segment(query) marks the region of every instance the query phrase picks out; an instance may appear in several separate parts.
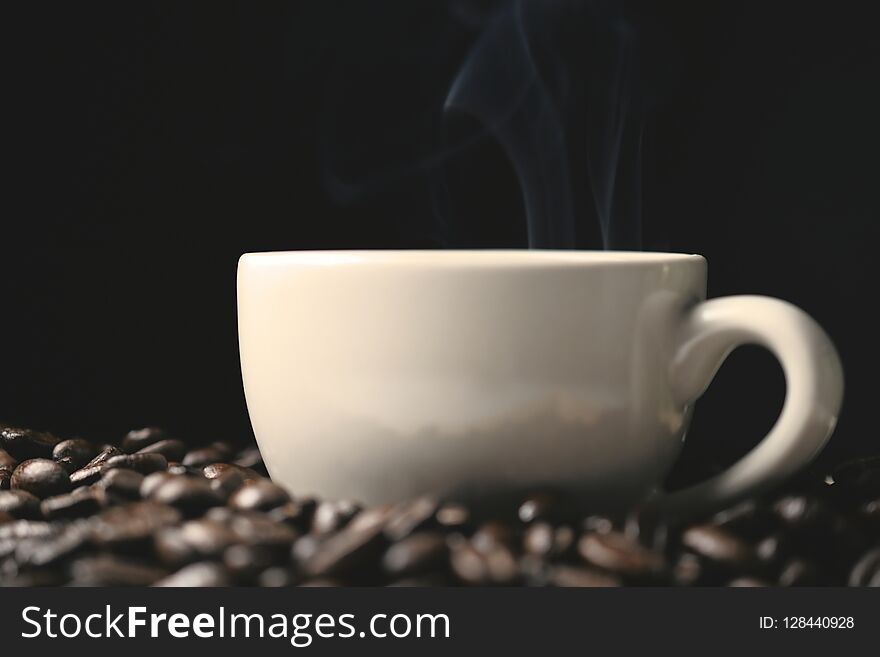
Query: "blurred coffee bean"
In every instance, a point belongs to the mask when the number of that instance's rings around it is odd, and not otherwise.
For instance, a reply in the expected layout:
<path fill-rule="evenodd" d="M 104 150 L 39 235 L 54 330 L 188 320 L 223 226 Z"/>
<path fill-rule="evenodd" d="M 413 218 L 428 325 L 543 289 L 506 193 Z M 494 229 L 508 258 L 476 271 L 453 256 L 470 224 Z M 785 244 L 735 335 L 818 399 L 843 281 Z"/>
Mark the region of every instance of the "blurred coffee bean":
<path fill-rule="evenodd" d="M 700 584 L 704 580 L 705 570 L 702 560 L 697 556 L 691 553 L 682 553 L 672 567 L 672 574 L 673 582 L 678 586 L 695 586 Z"/>
<path fill-rule="evenodd" d="M 385 528 L 386 536 L 393 541 L 401 540 L 418 530 L 424 529 L 434 524 L 435 518 L 439 505 L 435 499 L 430 497 L 421 497 L 411 502 L 400 505 L 396 508 Z"/>
<path fill-rule="evenodd" d="M 556 566 L 550 571 L 549 583 L 558 587 L 616 587 L 621 585 L 620 580 L 611 575 L 589 568 L 577 566 Z"/>
<path fill-rule="evenodd" d="M 208 479 L 214 479 L 232 472 L 236 473 L 241 477 L 243 481 L 249 481 L 262 479 L 261 475 L 249 468 L 227 463 L 212 463 L 201 468 L 201 472 L 204 477 Z"/>
<path fill-rule="evenodd" d="M 360 513 L 347 526 L 325 540 L 318 551 L 304 564 L 304 571 L 312 578 L 335 577 L 351 575 L 359 569 L 363 572 L 376 562 L 384 549 L 386 541 L 383 531 L 388 515 L 388 509 L 372 509 Z"/>
<path fill-rule="evenodd" d="M 300 577 L 292 568 L 281 566 L 273 566 L 263 571 L 257 578 L 257 585 L 261 587 L 266 587 L 273 588 L 294 586 L 300 581 Z"/>
<path fill-rule="evenodd" d="M 802 559 L 793 559 L 786 564 L 781 571 L 777 582 L 779 586 L 787 587 L 804 586 L 815 586 L 823 583 L 818 567 L 812 562 Z"/>
<path fill-rule="evenodd" d="M 318 504 L 313 515 L 311 530 L 317 534 L 322 535 L 337 531 L 343 527 L 356 515 L 360 512 L 361 506 L 355 502 L 348 500 L 338 500 L 334 501 L 323 501 Z"/>
<path fill-rule="evenodd" d="M 779 524 L 777 517 L 767 506 L 761 504 L 756 500 L 746 500 L 734 506 L 716 513 L 712 518 L 711 523 L 727 530 L 741 537 L 754 539 L 772 532 Z"/>
<path fill-rule="evenodd" d="M 296 539 L 292 546 L 290 555 L 292 560 L 300 566 L 306 563 L 311 559 L 319 552 L 324 538 L 313 534 L 307 534 Z"/>
<path fill-rule="evenodd" d="M 12 522 L 0 526 L 0 541 L 44 538 L 52 535 L 58 533 L 59 529 L 54 523 L 24 519 L 17 519 Z"/>
<path fill-rule="evenodd" d="M 270 549 L 257 545 L 232 545 L 223 552 L 222 561 L 227 570 L 238 583 L 248 583 L 252 581 L 262 572 L 277 562 L 277 554 Z"/>
<path fill-rule="evenodd" d="M 206 519 L 190 520 L 179 527 L 165 527 L 156 534 L 155 547 L 157 553 L 165 564 L 174 567 L 199 560 L 220 558 L 225 550 L 239 539 L 236 534 L 224 524 Z"/>
<path fill-rule="evenodd" d="M 69 439 L 57 443 L 53 449 L 52 458 L 63 465 L 68 472 L 74 471 L 83 467 L 93 459 L 98 453 L 97 447 L 88 441 L 81 439 Z"/>
<path fill-rule="evenodd" d="M 42 517 L 39 498 L 28 492 L 23 490 L 5 490 L 0 492 L 0 512 L 4 512 L 17 519 L 37 519 Z"/>
<path fill-rule="evenodd" d="M 876 547 L 868 551 L 860 557 L 853 567 L 848 577 L 847 584 L 852 587 L 876 587 L 880 586 L 880 547 Z"/>
<path fill-rule="evenodd" d="M 134 454 L 125 454 L 111 457 L 103 464 L 105 469 L 122 468 L 130 469 L 145 475 L 155 472 L 167 469 L 167 460 L 162 454 L 154 453 L 136 453 Z"/>
<path fill-rule="evenodd" d="M 410 535 L 389 547 L 382 558 L 382 565 L 385 571 L 393 576 L 404 577 L 430 571 L 447 564 L 449 549 L 443 535 L 437 532 L 421 531 Z"/>
<path fill-rule="evenodd" d="M 228 586 L 233 583 L 229 575 L 221 564 L 210 562 L 203 562 L 189 565 L 166 577 L 156 582 L 153 586 L 160 587 L 221 587 Z"/>
<path fill-rule="evenodd" d="M 150 585 L 164 577 L 167 573 L 162 569 L 146 563 L 109 555 L 78 557 L 71 565 L 70 572 L 72 580 L 71 584 L 75 586 L 145 586 Z"/>
<path fill-rule="evenodd" d="M 787 534 L 778 532 L 765 537 L 760 540 L 754 547 L 755 554 L 760 561 L 771 566 L 778 566 L 785 560 L 791 556 L 791 542 Z"/>
<path fill-rule="evenodd" d="M 4 466 L 0 468 L 0 491 L 9 489 L 12 474 L 12 470 Z"/>
<path fill-rule="evenodd" d="M 122 450 L 127 453 L 134 453 L 150 445 L 169 438 L 166 432 L 160 428 L 154 427 L 148 427 L 130 431 L 122 440 L 120 445 Z"/>
<path fill-rule="evenodd" d="M 7 452 L 4 449 L 0 448 L 0 468 L 8 468 L 10 471 L 13 470 L 18 463 L 18 460 L 13 457 Z"/>
<path fill-rule="evenodd" d="M 181 520 L 181 513 L 173 507 L 153 501 L 144 501 L 106 509 L 95 517 L 93 529 L 93 540 L 98 544 L 109 548 L 131 546 L 129 545 L 150 539 L 160 528 L 176 524 Z"/>
<path fill-rule="evenodd" d="M 48 536 L 23 540 L 19 544 L 16 551 L 16 560 L 20 566 L 45 567 L 80 551 L 86 547 L 90 538 L 90 527 L 88 522 L 81 520 L 64 526 L 61 530 Z"/>
<path fill-rule="evenodd" d="M 231 447 L 227 443 L 217 442 L 210 445 L 191 450 L 183 457 L 182 462 L 185 465 L 195 467 L 203 467 L 215 463 L 225 461 L 232 453 Z"/>
<path fill-rule="evenodd" d="M 0 427 L 0 447 L 19 462 L 31 459 L 43 458 L 48 459 L 52 457 L 52 451 L 60 439 L 48 433 L 12 427 Z"/>
<path fill-rule="evenodd" d="M 606 516 L 598 515 L 589 515 L 582 522 L 582 529 L 587 533 L 607 534 L 615 530 L 615 525 L 612 519 Z"/>
<path fill-rule="evenodd" d="M 830 519 L 830 511 L 824 502 L 812 496 L 798 495 L 784 496 L 776 501 L 773 508 L 780 519 L 790 527 L 795 528 L 810 528 L 819 527 Z"/>
<path fill-rule="evenodd" d="M 113 469 L 106 472 L 102 477 L 95 485 L 105 490 L 107 493 L 134 500 L 140 498 L 140 489 L 145 478 L 144 475 L 134 471 L 125 469 Z"/>
<path fill-rule="evenodd" d="M 436 512 L 435 517 L 437 524 L 446 529 L 452 531 L 459 531 L 465 529 L 469 524 L 471 520 L 469 510 L 463 505 L 452 503 L 445 503 Z"/>
<path fill-rule="evenodd" d="M 491 580 L 488 566 L 484 554 L 477 550 L 467 541 L 462 544 L 452 547 L 450 557 L 450 564 L 454 573 L 462 583 L 474 586 L 481 586 L 489 584 Z"/>
<path fill-rule="evenodd" d="M 263 469 L 263 460 L 260 452 L 257 447 L 249 447 L 238 453 L 233 461 L 233 464 L 248 469 Z"/>
<path fill-rule="evenodd" d="M 490 521 L 481 525 L 476 531 L 471 538 L 471 542 L 477 550 L 486 553 L 495 548 L 500 546 L 509 547 L 515 545 L 516 541 L 516 535 L 511 527 L 499 521 Z"/>
<path fill-rule="evenodd" d="M 700 525 L 687 529 L 682 536 L 682 544 L 697 554 L 709 560 L 725 564 L 736 565 L 745 565 L 750 563 L 753 557 L 753 552 L 750 546 L 730 532 L 722 528 L 709 525 Z"/>
<path fill-rule="evenodd" d="M 164 439 L 146 446 L 138 450 L 135 454 L 160 454 L 165 457 L 168 461 L 181 461 L 184 457 L 187 451 L 187 447 L 182 441 L 175 439 Z"/>
<path fill-rule="evenodd" d="M 210 508 L 224 503 L 222 496 L 212 489 L 209 482 L 205 479 L 182 475 L 174 475 L 164 480 L 151 492 L 150 499 L 160 503 L 175 507 L 188 517 L 200 515 Z"/>
<path fill-rule="evenodd" d="M 236 491 L 229 499 L 229 505 L 234 508 L 242 510 L 254 510 L 267 511 L 280 506 L 290 501 L 290 495 L 282 488 L 266 479 L 246 483 Z"/>
<path fill-rule="evenodd" d="M 551 559 L 566 555 L 572 550 L 576 538 L 574 530 L 567 526 L 554 527 L 547 522 L 536 522 L 526 530 L 523 540 L 524 549 L 527 553 L 547 559 Z"/>
<path fill-rule="evenodd" d="M 44 499 L 41 504 L 41 510 L 44 517 L 51 520 L 64 518 L 66 519 L 87 517 L 97 512 L 103 505 L 102 491 L 89 488 L 79 488 L 72 492 Z"/>
<path fill-rule="evenodd" d="M 524 523 L 529 523 L 540 520 L 547 520 L 559 517 L 559 508 L 560 502 L 553 494 L 541 492 L 533 494 L 521 504 L 518 510 L 518 517 Z"/>
<path fill-rule="evenodd" d="M 308 530 L 312 523 L 314 514 L 318 503 L 314 498 L 305 498 L 291 501 L 268 512 L 268 517 L 275 522 L 287 524 L 300 532 L 304 532 Z"/>
<path fill-rule="evenodd" d="M 227 524 L 240 542 L 274 551 L 278 554 L 288 554 L 292 544 L 299 535 L 296 530 L 285 524 L 274 521 L 262 513 L 252 512 L 235 514 Z"/>
<path fill-rule="evenodd" d="M 139 488 L 139 496 L 146 499 L 150 498 L 157 488 L 166 481 L 176 476 L 185 476 L 183 475 L 173 475 L 164 471 L 156 472 L 144 476 Z"/>
<path fill-rule="evenodd" d="M 519 570 L 515 555 L 511 549 L 505 545 L 498 545 L 489 549 L 483 553 L 489 576 L 492 583 L 498 585 L 512 585 L 519 582 Z"/>
<path fill-rule="evenodd" d="M 615 531 L 603 534 L 595 533 L 584 534 L 578 542 L 578 549 L 580 554 L 588 563 L 608 571 L 632 578 L 654 578 L 664 570 L 664 562 L 662 556 L 632 541 L 623 534 Z"/>
<path fill-rule="evenodd" d="M 71 489 L 71 485 L 67 471 L 53 460 L 37 458 L 21 462 L 14 470 L 10 482 L 11 489 L 25 490 L 39 497 L 46 497 L 63 493 Z"/>

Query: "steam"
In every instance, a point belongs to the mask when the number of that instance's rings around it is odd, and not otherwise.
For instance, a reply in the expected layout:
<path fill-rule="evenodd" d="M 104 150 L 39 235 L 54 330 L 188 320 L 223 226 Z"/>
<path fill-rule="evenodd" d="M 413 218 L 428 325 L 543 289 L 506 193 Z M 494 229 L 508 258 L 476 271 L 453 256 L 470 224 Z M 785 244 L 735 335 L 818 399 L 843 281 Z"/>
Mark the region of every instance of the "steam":
<path fill-rule="evenodd" d="M 568 148 L 573 134 L 584 134 L 588 184 L 593 216 L 598 223 L 604 249 L 641 248 L 641 169 L 643 125 L 635 92 L 638 70 L 636 31 L 607 3 L 590 4 L 542 0 L 517 0 L 495 17 L 472 49 L 447 96 L 444 109 L 466 112 L 478 120 L 496 139 L 514 166 L 522 191 L 527 218 L 529 247 L 571 249 L 579 246 Z M 579 38 L 586 40 L 585 61 L 562 63 L 557 56 L 551 67 L 557 87 L 552 90 L 543 73 L 536 54 L 538 47 L 558 55 L 558 43 L 573 21 L 580 27 Z M 583 97 L 586 114 L 574 117 L 563 114 L 572 98 Z M 571 122 L 579 119 L 584 125 L 573 131 Z"/>

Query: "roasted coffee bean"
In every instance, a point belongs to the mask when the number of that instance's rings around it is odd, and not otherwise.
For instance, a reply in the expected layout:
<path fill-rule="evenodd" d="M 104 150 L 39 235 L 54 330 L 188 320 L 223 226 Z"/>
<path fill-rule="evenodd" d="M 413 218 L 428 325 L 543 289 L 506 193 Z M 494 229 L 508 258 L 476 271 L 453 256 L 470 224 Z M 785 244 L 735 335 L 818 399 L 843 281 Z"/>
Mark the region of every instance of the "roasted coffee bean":
<path fill-rule="evenodd" d="M 129 453 L 134 453 L 148 446 L 169 438 L 165 431 L 159 428 L 153 427 L 145 428 L 131 431 L 121 440 L 121 447 L 124 452 Z"/>
<path fill-rule="evenodd" d="M 61 494 L 70 490 L 71 484 L 67 471 L 57 463 L 49 459 L 30 459 L 19 464 L 13 472 L 10 482 L 11 489 L 24 490 L 40 497 L 46 497 Z"/>
<path fill-rule="evenodd" d="M 787 564 L 781 571 L 777 582 L 779 586 L 787 587 L 800 586 L 815 586 L 822 583 L 818 568 L 814 563 L 803 559 L 794 559 Z"/>
<path fill-rule="evenodd" d="M 313 578 L 324 577 L 336 577 L 355 574 L 358 569 L 366 569 L 381 555 L 386 543 L 383 530 L 388 517 L 388 510 L 379 508 L 361 512 L 346 527 L 323 542 L 320 549 L 304 565 L 305 572 Z"/>
<path fill-rule="evenodd" d="M 4 466 L 0 466 L 0 491 L 9 489 L 12 475 L 12 470 Z"/>
<path fill-rule="evenodd" d="M 202 559 L 219 558 L 227 548 L 238 540 L 238 536 L 226 525 L 218 522 L 206 519 L 190 520 L 179 527 L 168 527 L 161 530 L 156 536 L 156 550 L 163 562 L 169 565 L 177 565 Z"/>
<path fill-rule="evenodd" d="M 89 465 L 70 474 L 69 479 L 72 486 L 79 486 L 90 485 L 98 481 L 105 474 L 105 463 L 94 465 Z"/>
<path fill-rule="evenodd" d="M 203 562 L 189 565 L 153 584 L 158 587 L 224 587 L 232 584 L 231 578 L 222 565 L 211 562 Z"/>
<path fill-rule="evenodd" d="M 409 503 L 403 504 L 397 507 L 385 527 L 386 536 L 393 541 L 401 540 L 418 530 L 424 529 L 434 524 L 436 515 L 439 505 L 437 501 L 430 497 L 421 497 Z"/>
<path fill-rule="evenodd" d="M 112 469 L 107 471 L 95 485 L 103 489 L 110 494 L 130 499 L 138 499 L 140 496 L 140 489 L 145 478 L 144 475 L 134 471 L 125 469 Z"/>
<path fill-rule="evenodd" d="M 549 493 L 536 493 L 521 504 L 518 510 L 518 517 L 524 523 L 530 523 L 534 521 L 552 519 L 558 515 L 559 501 L 556 497 Z"/>
<path fill-rule="evenodd" d="M 104 506 L 103 491 L 89 488 L 79 488 L 72 492 L 44 499 L 41 504 L 41 510 L 44 517 L 51 520 L 65 518 L 80 518 L 90 516 Z"/>
<path fill-rule="evenodd" d="M 437 524 L 448 530 L 460 531 L 465 529 L 471 522 L 470 512 L 465 506 L 453 503 L 445 503 L 436 512 L 435 517 Z"/>
<path fill-rule="evenodd" d="M 191 450 L 183 457 L 182 462 L 184 465 L 201 468 L 210 464 L 224 461 L 231 455 L 232 451 L 228 443 L 216 442 L 207 446 Z"/>
<path fill-rule="evenodd" d="M 76 522 L 65 525 L 63 529 L 51 535 L 23 540 L 18 545 L 16 552 L 16 561 L 21 566 L 44 567 L 65 558 L 85 548 L 89 542 L 91 531 L 88 521 L 81 520 Z"/>
<path fill-rule="evenodd" d="M 227 570 L 236 581 L 246 583 L 252 581 L 262 572 L 273 565 L 277 560 L 276 553 L 270 549 L 257 545 L 233 545 L 224 550 L 222 561 Z"/>
<path fill-rule="evenodd" d="M 291 546 L 298 536 L 297 532 L 289 526 L 272 520 L 264 514 L 255 512 L 246 512 L 234 515 L 228 523 L 231 530 L 237 537 L 240 542 L 255 546 L 259 546 L 274 551 L 279 554 L 287 554 Z"/>
<path fill-rule="evenodd" d="M 120 456 L 124 454 L 120 449 L 114 446 L 105 446 L 85 467 L 87 468 L 101 465 L 105 463 L 110 459 L 116 456 Z"/>
<path fill-rule="evenodd" d="M 312 531 L 320 535 L 328 534 L 337 531 L 343 527 L 356 515 L 361 511 L 361 506 L 353 501 L 347 500 L 339 500 L 337 501 L 325 501 L 318 504 L 313 515 L 312 526 Z"/>
<path fill-rule="evenodd" d="M 247 482 L 244 476 L 237 468 L 224 471 L 209 479 L 211 488 L 226 500 Z"/>
<path fill-rule="evenodd" d="M 189 517 L 200 515 L 210 508 L 221 505 L 224 501 L 221 495 L 212 489 L 208 481 L 204 479 L 181 475 L 170 477 L 161 483 L 152 492 L 149 498 L 155 501 L 173 506 Z"/>
<path fill-rule="evenodd" d="M 166 481 L 176 476 L 184 476 L 182 475 L 173 475 L 167 472 L 157 472 L 145 475 L 139 489 L 140 496 L 145 499 L 150 498 L 157 488 Z"/>
<path fill-rule="evenodd" d="M 206 479 L 214 479 L 231 472 L 234 472 L 240 475 L 243 481 L 258 480 L 263 478 L 252 469 L 227 463 L 212 463 L 201 468 L 201 472 Z"/>
<path fill-rule="evenodd" d="M 738 565 L 748 564 L 753 558 L 753 552 L 749 545 L 731 533 L 721 528 L 709 525 L 702 525 L 688 528 L 682 536 L 682 544 L 699 555 L 709 560 L 725 564 Z"/>
<path fill-rule="evenodd" d="M 615 523 L 611 518 L 601 515 L 589 515 L 582 522 L 582 529 L 587 533 L 607 534 L 615 530 Z"/>
<path fill-rule="evenodd" d="M 102 512 L 94 519 L 93 540 L 100 545 L 108 547 L 123 547 L 151 539 L 154 533 L 161 528 L 178 523 L 181 519 L 181 513 L 173 507 L 152 501 L 146 501 L 110 508 Z"/>
<path fill-rule="evenodd" d="M 56 534 L 59 531 L 57 526 L 53 523 L 24 519 L 18 519 L 10 523 L 0 526 L 0 541 L 5 541 L 10 540 L 15 541 L 24 539 L 43 538 Z"/>
<path fill-rule="evenodd" d="M 791 556 L 791 551 L 790 547 L 791 541 L 788 535 L 781 532 L 777 532 L 762 539 L 755 545 L 754 549 L 756 557 L 762 562 L 766 564 L 778 566 L 786 559 Z"/>
<path fill-rule="evenodd" d="M 4 449 L 0 448 L 0 468 L 8 468 L 10 471 L 13 470 L 18 463 L 18 460 L 8 453 Z"/>
<path fill-rule="evenodd" d="M 747 500 L 734 506 L 719 512 L 712 517 L 712 524 L 719 526 L 739 536 L 753 539 L 771 532 L 779 525 L 778 520 L 773 511 L 755 500 Z"/>
<path fill-rule="evenodd" d="M 581 556 L 589 563 L 602 569 L 628 577 L 637 578 L 654 578 L 664 570 L 664 562 L 662 556 L 634 542 L 621 533 L 613 531 L 604 534 L 594 533 L 585 534 L 578 542 L 578 549 Z"/>
<path fill-rule="evenodd" d="M 473 535 L 471 541 L 474 547 L 478 550 L 485 553 L 499 546 L 511 547 L 516 543 L 516 536 L 511 527 L 501 522 L 495 521 L 490 521 L 481 525 Z"/>
<path fill-rule="evenodd" d="M 258 448 L 254 447 L 250 447 L 240 451 L 232 463 L 244 468 L 259 470 L 263 470 L 264 466 L 262 456 Z"/>
<path fill-rule="evenodd" d="M 880 547 L 868 550 L 856 563 L 849 574 L 847 584 L 852 587 L 880 587 Z"/>
<path fill-rule="evenodd" d="M 474 548 L 470 541 L 451 547 L 450 562 L 452 570 L 457 578 L 464 584 L 478 586 L 488 585 L 491 581 L 488 565 L 484 554 Z"/>
<path fill-rule="evenodd" d="M 512 550 L 505 545 L 500 544 L 485 550 L 481 550 L 484 557 L 490 581 L 494 584 L 499 585 L 509 585 L 517 583 L 519 576 L 519 571 L 517 562 Z"/>
<path fill-rule="evenodd" d="M 430 571 L 440 567 L 448 562 L 449 548 L 443 535 L 437 532 L 421 531 L 412 534 L 389 547 L 382 560 L 382 565 L 385 571 L 391 575 L 399 577 L 404 577 Z"/>
<path fill-rule="evenodd" d="M 135 454 L 160 454 L 165 457 L 168 461 L 181 461 L 186 453 L 187 449 L 185 444 L 181 441 L 176 439 L 164 439 L 146 446 L 138 450 Z"/>
<path fill-rule="evenodd" d="M 298 573 L 292 568 L 280 566 L 273 566 L 260 573 L 257 579 L 257 585 L 261 587 L 270 587 L 274 588 L 281 587 L 287 587 L 296 585 L 300 580 Z"/>
<path fill-rule="evenodd" d="M 268 480 L 263 479 L 245 484 L 229 498 L 229 505 L 234 508 L 242 510 L 254 510 L 267 511 L 285 504 L 290 500 L 290 496 L 284 489 Z"/>
<path fill-rule="evenodd" d="M 825 503 L 813 497 L 801 495 L 793 495 L 781 498 L 774 505 L 774 510 L 781 520 L 792 528 L 817 528 L 830 521 L 830 511 Z"/>
<path fill-rule="evenodd" d="M 71 564 L 71 584 L 75 586 L 144 586 L 152 584 L 163 578 L 167 573 L 162 569 L 149 564 L 109 555 L 103 555 L 92 557 L 80 557 Z"/>
<path fill-rule="evenodd" d="M 81 439 L 69 439 L 57 443 L 53 449 L 52 456 L 56 461 L 63 463 L 68 471 L 73 471 L 82 468 L 92 460 L 98 453 L 97 447 L 88 441 Z"/>
<path fill-rule="evenodd" d="M 136 453 L 134 454 L 125 454 L 111 457 L 104 463 L 104 467 L 109 470 L 115 468 L 127 468 L 146 475 L 158 471 L 166 470 L 167 464 L 167 460 L 162 454 L 154 453 Z"/>
<path fill-rule="evenodd" d="M 551 559 L 566 555 L 570 552 L 574 545 L 576 537 L 573 528 L 566 526 L 555 527 L 545 522 L 536 522 L 529 527 L 525 533 L 523 540 L 523 545 L 526 553 L 546 559 Z"/>
<path fill-rule="evenodd" d="M 319 552 L 324 539 L 314 534 L 308 534 L 295 540 L 292 546 L 291 553 L 291 558 L 297 565 L 301 566 L 309 561 Z"/>
<path fill-rule="evenodd" d="M 0 447 L 19 462 L 31 459 L 42 458 L 51 458 L 54 447 L 60 439 L 47 433 L 24 429 L 9 427 L 0 427 Z"/>
<path fill-rule="evenodd" d="M 575 566 L 557 566 L 552 569 L 549 576 L 549 583 L 558 587 L 616 587 L 621 585 L 620 580 L 612 575 L 588 568 Z"/>
<path fill-rule="evenodd" d="M 275 522 L 283 523 L 292 527 L 301 532 L 306 532 L 311 525 L 315 510 L 317 507 L 317 502 L 313 497 L 291 501 L 268 512 L 268 517 Z"/>
<path fill-rule="evenodd" d="M 688 553 L 684 553 L 679 556 L 672 568 L 672 574 L 673 582 L 678 586 L 694 586 L 699 584 L 704 580 L 705 570 L 702 560 L 694 554 Z"/>

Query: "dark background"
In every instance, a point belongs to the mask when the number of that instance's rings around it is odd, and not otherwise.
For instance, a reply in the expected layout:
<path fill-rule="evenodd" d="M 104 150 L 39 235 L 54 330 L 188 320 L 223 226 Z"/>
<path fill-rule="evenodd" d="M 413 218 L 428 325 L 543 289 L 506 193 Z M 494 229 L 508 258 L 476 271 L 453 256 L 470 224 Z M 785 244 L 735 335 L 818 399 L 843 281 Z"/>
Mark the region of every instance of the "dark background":
<path fill-rule="evenodd" d="M 0 419 L 11 423 L 106 439 L 143 424 L 159 424 L 192 441 L 245 438 L 250 431 L 239 381 L 234 286 L 237 257 L 247 251 L 303 248 L 525 246 L 521 196 L 510 164 L 489 139 L 458 149 L 441 107 L 452 81 L 498 2 L 310 1 L 274 3 L 31 3 L 4 10 L 6 138 L 7 190 L 0 244 Z M 880 149 L 880 43 L 867 3 L 754 3 L 629 3 L 625 14 L 644 35 L 646 141 L 642 171 L 644 248 L 704 253 L 710 261 L 710 296 L 756 292 L 786 298 L 812 314 L 834 338 L 844 362 L 848 390 L 838 431 L 823 458 L 832 460 L 880 450 L 873 421 L 878 344 L 873 313 L 877 278 L 871 256 L 878 244 Z M 781 405 L 784 388 L 780 368 L 764 351 L 745 347 L 732 356 L 699 406 L 685 460 L 730 461 L 764 435 Z M 571 81 L 596 74 L 596 59 L 580 68 L 576 21 L 570 21 L 565 73 Z M 570 143 L 572 188 L 587 188 L 577 143 Z M 602 248 L 582 215 L 579 248 Z M 577 105 L 566 107 L 567 135 L 578 135 Z M 458 189 L 448 197 L 436 193 L 437 170 Z"/>

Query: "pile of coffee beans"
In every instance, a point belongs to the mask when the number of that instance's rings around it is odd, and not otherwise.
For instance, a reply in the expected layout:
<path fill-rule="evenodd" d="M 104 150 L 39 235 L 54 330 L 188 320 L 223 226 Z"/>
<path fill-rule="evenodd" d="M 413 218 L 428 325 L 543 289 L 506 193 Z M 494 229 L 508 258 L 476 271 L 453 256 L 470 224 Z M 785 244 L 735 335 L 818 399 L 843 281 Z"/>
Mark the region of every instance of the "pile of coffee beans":
<path fill-rule="evenodd" d="M 47 585 L 222 586 L 451 585 L 611 586 L 634 585 L 717 586 L 880 585 L 880 457 L 846 463 L 827 476 L 805 475 L 771 495 L 747 501 L 697 522 L 675 525 L 638 508 L 623 517 L 575 514 L 563 500 L 546 493 L 533 494 L 503 520 L 477 518 L 464 506 L 422 498 L 387 507 L 364 508 L 355 501 L 297 497 L 269 480 L 257 448 L 236 449 L 224 442 L 193 448 L 153 427 L 131 432 L 117 445 L 100 445 L 78 438 L 65 440 L 34 430 L 0 427 L 0 584 L 14 586 Z"/>

